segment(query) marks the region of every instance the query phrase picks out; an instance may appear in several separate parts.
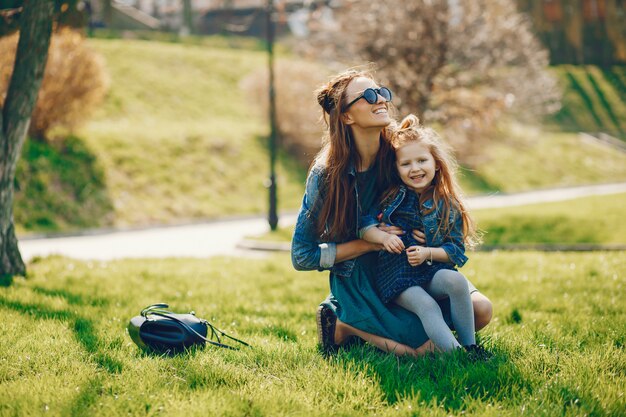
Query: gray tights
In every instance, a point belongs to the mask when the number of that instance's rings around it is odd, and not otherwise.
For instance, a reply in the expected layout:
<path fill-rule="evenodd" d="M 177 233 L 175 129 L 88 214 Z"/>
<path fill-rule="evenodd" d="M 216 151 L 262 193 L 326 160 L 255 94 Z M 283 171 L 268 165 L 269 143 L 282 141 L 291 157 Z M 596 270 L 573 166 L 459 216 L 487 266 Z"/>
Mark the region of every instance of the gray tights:
<path fill-rule="evenodd" d="M 460 344 L 465 346 L 475 344 L 474 313 L 467 280 L 461 273 L 451 270 L 440 270 L 434 276 L 431 282 L 424 288 L 417 286 L 411 287 L 405 290 L 394 300 L 396 304 L 416 314 L 421 320 L 427 335 L 438 348 L 443 351 L 450 351 L 460 347 Z M 435 300 L 446 296 L 450 298 L 452 322 L 457 333 L 460 343 L 456 340 L 449 327 L 445 322 L 440 308 Z"/>

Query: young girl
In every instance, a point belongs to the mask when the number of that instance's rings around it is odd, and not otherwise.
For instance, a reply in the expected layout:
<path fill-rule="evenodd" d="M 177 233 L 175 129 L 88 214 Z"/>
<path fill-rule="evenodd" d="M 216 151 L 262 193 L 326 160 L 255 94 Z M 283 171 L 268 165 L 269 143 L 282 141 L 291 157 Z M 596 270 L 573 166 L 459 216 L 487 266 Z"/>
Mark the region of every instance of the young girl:
<path fill-rule="evenodd" d="M 435 132 L 420 125 L 417 116 L 408 115 L 392 135 L 391 142 L 395 151 L 397 171 L 395 185 L 385 194 L 377 220 L 372 219 L 359 232 L 366 241 L 383 245 L 384 251 L 380 252 L 376 282 L 377 288 L 383 301 L 395 303 L 416 314 L 421 320 L 427 334 L 439 350 L 448 351 L 464 347 L 469 351 L 481 353 L 485 351 L 476 345 L 473 309 L 467 279 L 456 270 L 455 266 L 462 266 L 467 260 L 464 243 L 473 244 L 477 237 L 473 222 L 466 210 L 454 174 L 455 162 Z M 387 233 L 374 226 L 378 221 L 397 226 L 404 230 L 420 229 L 426 233 L 426 246 L 421 246 L 409 232 L 401 237 Z M 459 340 L 455 338 L 445 321 L 441 309 L 436 300 L 446 296 L 450 298 L 451 318 Z"/>

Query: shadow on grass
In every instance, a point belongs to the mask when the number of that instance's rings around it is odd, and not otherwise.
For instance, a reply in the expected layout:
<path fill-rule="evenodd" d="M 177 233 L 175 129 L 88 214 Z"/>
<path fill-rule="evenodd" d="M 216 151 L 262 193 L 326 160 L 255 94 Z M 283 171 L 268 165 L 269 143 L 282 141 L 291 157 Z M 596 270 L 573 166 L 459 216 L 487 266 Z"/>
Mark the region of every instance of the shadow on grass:
<path fill-rule="evenodd" d="M 464 187 L 467 191 L 472 194 L 484 194 L 492 192 L 499 191 L 498 187 L 479 174 L 473 169 L 465 167 L 460 167 L 460 176 Z"/>
<path fill-rule="evenodd" d="M 108 300 L 103 298 L 91 297 L 86 298 L 83 295 L 71 293 L 65 290 L 55 289 L 50 289 L 42 287 L 33 287 L 32 290 L 37 293 L 42 295 L 54 297 L 60 297 L 64 299 L 68 304 L 73 305 L 105 306 L 109 304 Z"/>
<path fill-rule="evenodd" d="M 587 93 L 587 92 L 571 72 L 567 71 L 566 76 L 570 84 L 570 88 L 576 92 L 584 103 L 586 109 L 592 117 L 596 125 L 596 128 L 601 128 L 603 124 L 601 119 L 597 113 L 591 98 Z"/>
<path fill-rule="evenodd" d="M 531 392 L 531 384 L 523 379 L 522 375 L 504 351 L 492 350 L 496 355 L 487 362 L 471 362 L 463 352 L 456 354 L 439 354 L 417 358 L 401 358 L 381 352 L 371 346 L 362 345 L 340 353 L 337 357 L 337 363 L 347 369 L 358 370 L 379 383 L 387 402 L 392 405 L 409 397 L 415 398 L 428 404 L 436 404 L 450 411 L 464 410 L 467 399 L 480 400 L 486 402 L 505 401 L 525 391 Z"/>
<path fill-rule="evenodd" d="M 94 329 L 92 321 L 82 317 L 74 312 L 63 310 L 53 310 L 41 305 L 24 303 L 0 299 L 0 307 L 4 307 L 40 320 L 56 320 L 67 323 L 74 331 L 77 341 L 84 347 L 86 351 L 92 355 L 93 359 L 98 366 L 109 373 L 116 374 L 121 372 L 123 368 L 122 363 L 106 354 L 100 351 L 99 347 L 103 344 L 98 338 Z"/>
<path fill-rule="evenodd" d="M 101 396 L 104 391 L 102 377 L 97 377 L 87 381 L 84 385 L 80 387 L 80 393 L 77 395 L 69 408 L 69 412 L 63 414 L 68 415 L 72 417 L 90 415 L 86 411 L 96 404 L 96 400 Z"/>
<path fill-rule="evenodd" d="M 81 138 L 73 136 L 48 142 L 29 138 L 24 144 L 21 157 L 17 165 L 15 189 L 15 223 L 21 225 L 28 231 L 44 232 L 63 231 L 106 226 L 111 225 L 113 214 L 113 206 L 106 188 L 105 175 L 94 153 L 89 149 Z"/>
<path fill-rule="evenodd" d="M 624 133 L 617 116 L 614 111 L 611 105 L 605 95 L 604 92 L 591 72 L 587 69 L 585 69 L 586 76 L 600 102 L 613 125 L 612 127 L 604 126 L 614 133 L 619 133 L 620 138 Z"/>

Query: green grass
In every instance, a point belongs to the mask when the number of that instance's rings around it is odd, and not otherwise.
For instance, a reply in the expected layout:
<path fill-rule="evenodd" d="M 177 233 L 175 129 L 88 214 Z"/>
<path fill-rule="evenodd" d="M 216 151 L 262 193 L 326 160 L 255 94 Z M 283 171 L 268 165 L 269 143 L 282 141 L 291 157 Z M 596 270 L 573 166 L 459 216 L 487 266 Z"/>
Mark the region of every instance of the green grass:
<path fill-rule="evenodd" d="M 464 188 L 468 194 L 483 193 L 495 190 L 509 193 L 544 188 L 608 182 L 626 181 L 626 153 L 603 144 L 586 141 L 577 134 L 553 132 L 525 126 L 512 125 L 500 141 L 494 141 L 484 150 L 485 162 L 479 165 L 472 174 L 483 182 L 478 185 L 466 180 L 467 174 L 463 173 L 460 178 Z"/>
<path fill-rule="evenodd" d="M 93 186 L 86 186 L 83 168 L 77 169 L 68 176 L 65 172 L 75 167 L 56 154 L 64 142 L 25 146 L 17 179 L 24 191 L 16 196 L 16 217 L 19 231 L 63 231 L 88 227 L 142 225 L 267 212 L 268 202 L 265 180 L 269 175 L 269 161 L 266 140 L 269 130 L 265 119 L 239 87 L 242 78 L 266 65 L 266 55 L 256 47 L 242 41 L 239 49 L 228 49 L 226 40 L 221 44 L 215 39 L 202 38 L 202 42 L 169 43 L 134 40 L 117 40 L 89 39 L 88 44 L 104 57 L 111 80 L 111 88 L 103 104 L 90 121 L 77 131 L 70 141 L 89 154 L 91 169 L 101 174 Z M 297 207 L 301 198 L 304 170 L 281 157 L 277 167 L 280 210 Z M 89 187 L 97 189 L 102 201 L 91 205 L 71 195 Z M 90 206 L 92 219 L 72 215 Z M 39 154 L 33 156 L 34 146 Z"/>
<path fill-rule="evenodd" d="M 626 244 L 626 224 L 623 220 L 623 213 L 626 206 L 626 193 L 606 196 L 596 196 L 561 202 L 538 204 L 516 207 L 493 209 L 478 210 L 474 212 L 480 228 L 486 231 L 484 238 L 484 245 L 545 244 Z"/>
<path fill-rule="evenodd" d="M 626 245 L 626 224 L 623 220 L 623 209 L 626 205 L 626 194 L 614 194 L 612 195 L 594 196 L 558 202 L 544 203 L 493 209 L 474 210 L 472 213 L 480 229 L 484 232 L 483 241 L 484 246 L 528 245 L 574 245 L 578 244 L 605 245 Z M 278 229 L 260 236 L 250 236 L 254 240 L 289 242 L 295 228 L 291 226 Z"/>
<path fill-rule="evenodd" d="M 116 40 L 129 38 L 137 40 L 172 43 L 218 48 L 252 50 L 263 51 L 266 47 L 265 43 L 260 39 L 256 37 L 211 35 L 192 35 L 182 36 L 175 32 L 144 31 L 140 30 L 133 30 L 132 32 L 106 29 L 96 29 L 91 33 L 90 37 L 97 39 L 116 39 Z"/>
<path fill-rule="evenodd" d="M 269 163 L 264 140 L 268 131 L 266 124 L 253 110 L 254 103 L 248 101 L 239 87 L 239 81 L 249 73 L 265 64 L 265 54 L 253 50 L 241 51 L 190 45 L 139 41 L 91 40 L 90 44 L 106 58 L 112 79 L 111 90 L 103 108 L 81 133 L 104 165 L 108 189 L 115 208 L 116 225 L 151 223 L 194 218 L 222 217 L 234 214 L 260 213 L 266 210 L 267 191 L 263 182 L 269 173 Z M 279 166 L 280 201 L 285 207 L 296 206 L 301 187 L 299 178 Z"/>
<path fill-rule="evenodd" d="M 327 274 L 293 272 L 287 254 L 263 261 L 228 258 L 208 260 L 133 260 L 110 262 L 80 262 L 56 257 L 37 260 L 29 266 L 30 276 L 0 290 L 1 331 L 0 356 L 0 415 L 101 416 L 144 415 L 202 416 L 209 415 L 280 415 L 479 416 L 621 416 L 625 408 L 626 358 L 623 351 L 626 340 L 624 292 L 625 252 L 597 253 L 520 253 L 474 254 L 463 271 L 494 303 L 495 317 L 480 337 L 497 355 L 491 363 L 469 363 L 462 357 L 434 359 L 399 359 L 363 346 L 325 361 L 316 350 L 314 311 L 327 292 Z M 148 303 L 167 301 L 178 312 L 193 310 L 222 329 L 253 344 L 252 350 L 228 351 L 209 348 L 171 357 L 144 354 L 131 342 L 125 328 L 129 319 Z"/>
<path fill-rule="evenodd" d="M 48 143 L 28 139 L 24 144 L 21 158 L 16 169 L 14 218 L 20 233 L 29 230 L 45 231 L 72 230 L 105 226 L 111 222 L 112 204 L 107 193 L 103 170 L 89 148 L 78 138 L 71 136 L 64 139 Z"/>
<path fill-rule="evenodd" d="M 619 66 L 603 69 L 593 66 L 582 66 L 562 65 L 554 68 L 555 72 L 560 79 L 564 89 L 562 108 L 559 112 L 549 118 L 549 121 L 558 125 L 560 129 L 575 131 L 598 132 L 608 133 L 626 141 L 626 90 L 624 82 L 626 75 L 626 67 Z"/>

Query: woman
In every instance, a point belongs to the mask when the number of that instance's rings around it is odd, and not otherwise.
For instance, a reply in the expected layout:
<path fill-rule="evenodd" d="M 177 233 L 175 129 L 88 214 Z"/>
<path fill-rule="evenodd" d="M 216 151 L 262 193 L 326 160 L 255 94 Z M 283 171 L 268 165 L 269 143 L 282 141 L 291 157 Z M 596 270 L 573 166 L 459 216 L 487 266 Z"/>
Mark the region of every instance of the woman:
<path fill-rule="evenodd" d="M 350 70 L 335 77 L 317 92 L 318 103 L 322 106 L 328 128 L 325 143 L 310 171 L 292 242 L 292 262 L 297 270 L 330 270 L 331 295 L 318 307 L 317 318 L 319 342 L 324 352 L 329 353 L 356 336 L 387 352 L 416 356 L 434 350 L 417 316 L 398 306 L 383 304 L 374 289 L 377 255 L 382 245 L 367 242 L 357 238 L 359 216 L 367 214 L 390 183 L 393 170 L 393 151 L 388 141 L 388 127 L 394 122 L 389 113 L 391 93 L 388 89 L 378 86 L 368 72 Z M 491 302 L 470 284 L 477 331 L 491 320 Z M 449 306 L 446 299 L 440 302 L 449 323 Z M 424 234 L 415 231 L 417 240 L 424 243 Z M 399 235 L 403 231 L 386 228 Z"/>

